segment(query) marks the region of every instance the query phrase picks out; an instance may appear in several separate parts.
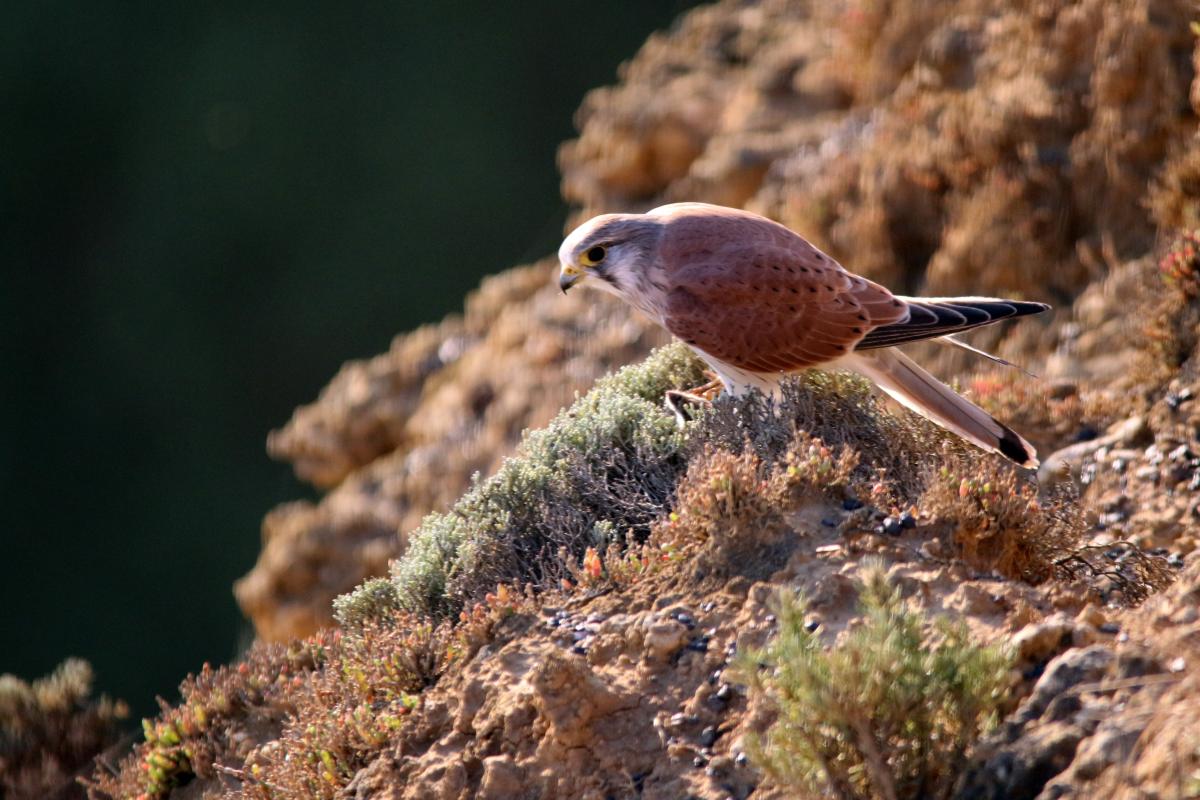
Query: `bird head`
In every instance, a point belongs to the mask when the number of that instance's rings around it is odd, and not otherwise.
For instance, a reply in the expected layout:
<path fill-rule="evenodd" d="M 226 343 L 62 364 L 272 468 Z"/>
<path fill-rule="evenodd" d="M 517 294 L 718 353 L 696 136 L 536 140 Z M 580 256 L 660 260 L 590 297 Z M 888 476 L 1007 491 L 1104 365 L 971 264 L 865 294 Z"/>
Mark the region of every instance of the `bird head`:
<path fill-rule="evenodd" d="M 661 232 L 661 222 L 655 218 L 639 214 L 605 214 L 587 221 L 568 236 L 559 249 L 560 268 L 559 285 L 564 293 L 574 285 L 586 282 L 628 299 L 639 291 L 647 278 Z"/>

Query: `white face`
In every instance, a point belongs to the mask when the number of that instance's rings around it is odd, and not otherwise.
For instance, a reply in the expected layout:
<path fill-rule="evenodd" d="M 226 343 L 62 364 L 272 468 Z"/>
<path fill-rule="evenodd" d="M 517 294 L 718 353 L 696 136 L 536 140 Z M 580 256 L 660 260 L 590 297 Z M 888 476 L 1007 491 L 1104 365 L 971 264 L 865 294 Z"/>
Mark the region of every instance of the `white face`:
<path fill-rule="evenodd" d="M 657 223 L 640 215 L 607 214 L 596 217 L 583 224 L 569 235 L 559 249 L 560 271 L 559 285 L 564 291 L 578 284 L 586 283 L 613 293 L 640 307 L 639 289 L 644 282 L 639 275 L 646 267 L 657 233 Z"/>
<path fill-rule="evenodd" d="M 607 241 L 601 242 L 602 236 L 597 236 L 597 229 L 606 222 L 613 219 L 615 215 L 602 215 L 586 222 L 571 233 L 559 248 L 560 272 L 559 283 L 564 292 L 573 286 L 586 282 L 612 291 L 615 287 L 603 280 L 597 280 L 597 275 L 608 270 L 614 262 L 615 255 L 613 244 Z"/>

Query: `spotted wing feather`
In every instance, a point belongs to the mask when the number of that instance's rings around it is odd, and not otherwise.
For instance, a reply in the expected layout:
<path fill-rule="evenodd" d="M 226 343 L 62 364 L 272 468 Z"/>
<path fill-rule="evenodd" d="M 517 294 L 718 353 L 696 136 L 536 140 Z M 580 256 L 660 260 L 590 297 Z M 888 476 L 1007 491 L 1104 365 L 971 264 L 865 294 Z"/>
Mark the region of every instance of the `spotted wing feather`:
<path fill-rule="evenodd" d="M 836 360 L 853 350 L 856 343 L 875 327 L 904 319 L 908 313 L 904 303 L 895 299 L 887 289 L 850 273 L 794 233 L 784 229 L 795 241 L 777 241 L 772 230 L 765 246 L 747 243 L 744 237 L 733 247 L 717 247 L 698 254 L 702 243 L 694 242 L 692 252 L 671 254 L 677 256 L 670 277 L 664 323 L 673 334 L 719 361 L 755 373 L 791 372 Z"/>

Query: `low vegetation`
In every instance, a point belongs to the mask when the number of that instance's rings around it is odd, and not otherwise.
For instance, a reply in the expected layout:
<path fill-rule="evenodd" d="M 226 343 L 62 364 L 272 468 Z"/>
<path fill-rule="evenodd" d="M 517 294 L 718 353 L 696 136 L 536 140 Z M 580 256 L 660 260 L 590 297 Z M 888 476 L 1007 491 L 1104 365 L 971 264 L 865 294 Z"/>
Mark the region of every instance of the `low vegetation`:
<path fill-rule="evenodd" d="M 739 662 L 753 692 L 765 694 L 779 715 L 765 736 L 751 744 L 755 761 L 782 785 L 817 796 L 895 800 L 949 797 L 971 745 L 996 722 L 1010 682 L 1010 657 L 1002 647 L 975 644 L 964 624 L 940 619 L 931 622 L 904 602 L 897 587 L 889 583 L 882 568 L 868 570 L 859 591 L 863 620 L 830 649 L 806 627 L 804 599 L 787 594 L 782 598 L 778 635 L 764 650 L 747 653 Z"/>
<path fill-rule="evenodd" d="M 1156 303 L 1150 314 L 1150 322 L 1143 331 L 1160 363 L 1160 367 L 1168 376 L 1177 372 L 1193 354 L 1200 334 L 1200 230 L 1185 230 L 1176 237 L 1159 261 L 1158 266 L 1165 290 L 1155 294 Z"/>
<path fill-rule="evenodd" d="M 92 796 L 151 800 L 165 796 L 174 788 L 198 778 L 217 778 L 219 765 L 242 761 L 249 752 L 249 743 L 266 732 L 278 733 L 286 716 L 297 712 L 298 692 L 314 669 L 326 661 L 331 634 L 318 639 L 286 645 L 255 645 L 238 664 L 213 668 L 206 663 L 200 672 L 185 679 L 180 688 L 181 700 L 175 707 L 164 704 L 159 718 L 142 720 L 143 740 L 115 771 L 101 769 L 89 787 Z"/>
<path fill-rule="evenodd" d="M 90 767 L 93 757 L 116 743 L 118 727 L 129 711 L 123 702 L 91 697 L 93 674 L 90 665 L 79 659 L 68 659 L 58 666 L 52 674 L 29 683 L 10 675 L 0 675 L 0 797 L 69 797 L 77 795 L 75 776 Z"/>
<path fill-rule="evenodd" d="M 446 513 L 430 515 L 410 537 L 408 550 L 392 569 L 399 603 L 407 610 L 440 618 L 452 617 L 500 583 L 555 585 L 565 576 L 560 552 L 578 560 L 589 546 L 604 548 L 604 531 L 634 531 L 642 537 L 669 502 L 677 479 L 685 467 L 684 434 L 661 402 L 665 391 L 702 383 L 700 363 L 682 345 L 660 349 L 644 363 L 629 367 L 599 382 L 595 389 L 558 416 L 547 428 L 527 434 L 514 457 L 508 459 L 494 476 L 479 482 Z M 348 614 L 358 599 L 341 601 L 342 614 Z"/>
<path fill-rule="evenodd" d="M 857 463 L 857 454 L 846 447 L 835 453 L 819 441 L 801 433 L 777 460 L 766 460 L 748 445 L 739 454 L 709 444 L 691 463 L 679 486 L 674 510 L 657 525 L 652 541 L 659 549 L 695 560 L 689 579 L 713 577 L 720 579 L 739 574 L 762 579 L 780 567 L 798 540 L 785 515 L 806 497 L 824 493 L 841 494 L 849 484 Z"/>
<path fill-rule="evenodd" d="M 194 778 L 213 779 L 254 798 L 334 797 L 399 731 L 425 689 L 488 642 L 510 616 L 530 617 L 545 597 L 619 586 L 668 571 L 668 580 L 719 582 L 736 574 L 759 580 L 781 566 L 801 540 L 793 513 L 809 506 L 851 511 L 863 534 L 876 534 L 884 517 L 914 512 L 937 530 L 947 531 L 959 555 L 976 568 L 1031 582 L 1083 576 L 1123 585 L 1121 599 L 1135 602 L 1160 583 L 1154 571 L 1125 566 L 1152 563 L 1140 554 L 1117 568 L 1089 561 L 1081 514 L 1069 499 L 1040 500 L 1030 478 L 997 457 L 983 456 L 920 418 L 884 408 L 864 380 L 816 372 L 788 382 L 778 398 L 721 399 L 683 425 L 661 402 L 665 391 L 702 383 L 703 368 L 684 346 L 675 343 L 603 380 L 543 429 L 528 433 L 515 455 L 445 512 L 427 517 L 389 577 L 371 580 L 334 603 L 340 629 L 285 647 L 256 646 L 240 665 L 202 672 L 184 682 L 181 702 L 145 724 L 145 740 L 113 775 L 103 771 L 91 786 L 92 796 L 160 798 Z M 780 639 L 762 658 L 776 667 L 775 678 L 759 677 L 760 687 L 785 703 L 784 721 L 759 750 L 765 766 L 784 780 L 827 785 L 845 797 L 916 797 L 942 794 L 963 752 L 989 721 L 1001 694 L 1001 655 L 970 644 L 963 629 L 938 622 L 930 634 L 882 578 L 872 578 L 862 591 L 867 624 L 829 654 L 799 626 L 800 605 L 787 605 Z M 803 713 L 835 720 L 822 728 Z"/>

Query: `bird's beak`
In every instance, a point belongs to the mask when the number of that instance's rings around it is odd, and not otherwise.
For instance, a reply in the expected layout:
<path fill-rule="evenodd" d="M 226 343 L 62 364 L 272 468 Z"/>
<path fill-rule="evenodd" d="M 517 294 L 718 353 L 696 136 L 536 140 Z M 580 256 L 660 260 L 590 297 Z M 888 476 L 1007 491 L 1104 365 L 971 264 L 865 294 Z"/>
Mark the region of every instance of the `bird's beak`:
<path fill-rule="evenodd" d="M 582 271 L 576 267 L 569 265 L 563 265 L 561 269 L 560 276 L 558 281 L 560 288 L 564 294 L 574 285 L 584 277 Z"/>

